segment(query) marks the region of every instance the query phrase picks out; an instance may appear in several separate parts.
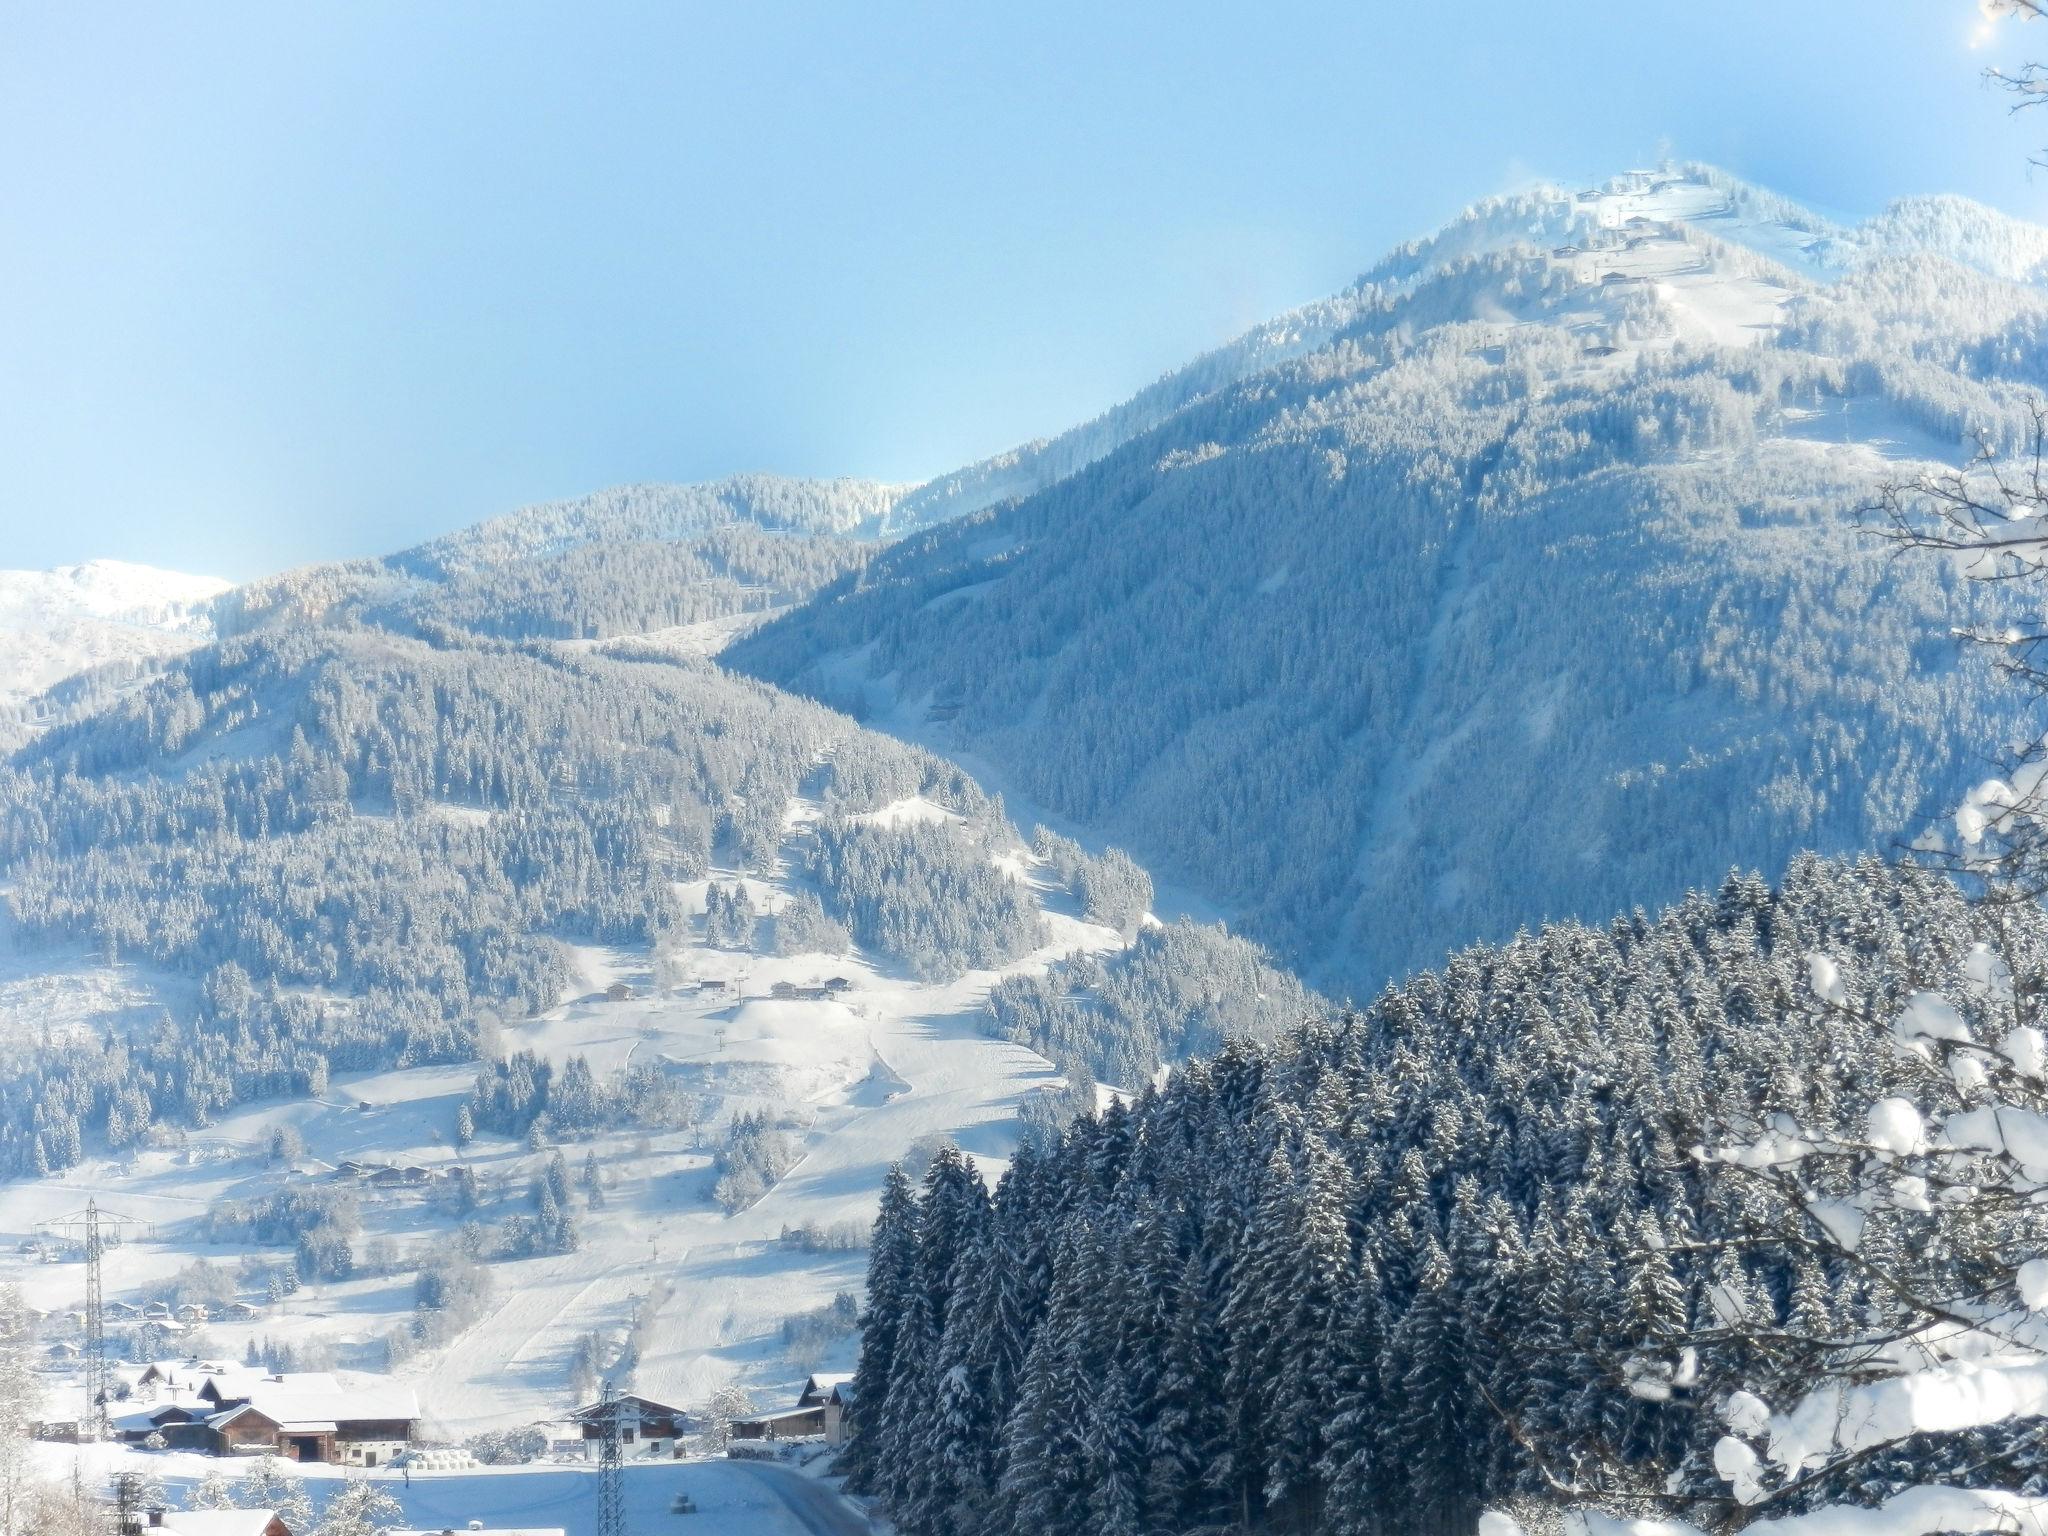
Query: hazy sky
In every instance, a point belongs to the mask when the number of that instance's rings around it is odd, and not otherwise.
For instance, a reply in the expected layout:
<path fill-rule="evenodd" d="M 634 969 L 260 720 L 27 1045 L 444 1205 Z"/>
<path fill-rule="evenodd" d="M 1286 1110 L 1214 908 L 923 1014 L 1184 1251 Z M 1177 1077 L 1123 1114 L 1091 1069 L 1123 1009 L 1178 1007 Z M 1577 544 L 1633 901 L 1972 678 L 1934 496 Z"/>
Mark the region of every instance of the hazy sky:
<path fill-rule="evenodd" d="M 2048 113 L 2014 119 L 1978 79 L 1988 60 L 2048 51 L 2048 25 L 2014 26 L 1977 51 L 1970 0 L 1760 0 L 1258 4 L 725 4 L 126 4 L 0 0 L 0 566 L 44 566 L 105 554 L 240 577 L 316 558 L 380 552 L 523 502 L 639 479 L 698 479 L 744 468 L 918 479 L 1077 421 L 1266 314 L 1338 288 L 1396 241 L 1425 232 L 1474 198 L 1539 175 L 1594 179 L 1668 151 L 1717 163 L 1829 211 L 1859 217 L 1905 191 L 1958 191 L 2048 221 L 2048 176 L 2029 177 L 2027 155 L 2048 141 Z"/>

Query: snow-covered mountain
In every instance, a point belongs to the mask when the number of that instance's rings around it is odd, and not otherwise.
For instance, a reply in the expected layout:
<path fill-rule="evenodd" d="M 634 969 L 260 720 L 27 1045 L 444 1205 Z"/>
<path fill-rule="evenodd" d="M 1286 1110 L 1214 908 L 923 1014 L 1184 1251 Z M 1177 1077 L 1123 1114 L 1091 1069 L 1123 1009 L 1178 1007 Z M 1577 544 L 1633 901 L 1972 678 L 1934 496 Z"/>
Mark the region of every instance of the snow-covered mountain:
<path fill-rule="evenodd" d="M 1341 984 L 1373 980 L 1546 913 L 1608 917 L 1805 846 L 1865 850 L 1920 825 L 2012 725 L 2005 703 L 1938 639 L 1970 601 L 1949 571 L 1888 563 L 1853 525 L 1873 486 L 1984 433 L 2011 442 L 2048 373 L 2038 232 L 1952 199 L 1911 202 L 1848 228 L 1696 167 L 1498 199 L 1389 256 L 1343 293 L 1267 324 L 1071 432 L 914 488 L 753 477 L 701 487 L 637 487 L 517 512 L 390 557 L 294 571 L 209 603 L 71 574 L 71 612 L 187 649 L 140 688 L 82 693 L 0 775 L 5 924 L 0 1027 L 0 1228 L 23 1232 L 96 1192 L 161 1226 L 109 1260 L 113 1296 L 245 1283 L 183 1269 L 201 1251 L 248 1277 L 296 1266 L 284 1206 L 319 1231 L 298 1297 L 214 1330 L 232 1354 L 267 1341 L 406 1372 L 450 1435 L 539 1421 L 575 1402 L 593 1365 L 632 1358 L 643 1390 L 692 1402 L 734 1380 L 776 1390 L 814 1365 L 847 1365 L 860 1233 L 889 1163 L 951 1137 L 992 1172 L 1042 1104 L 1090 1100 L 1083 1068 L 1133 1088 L 1165 1059 L 1286 1028 L 1321 1003 L 1220 931 L 1153 922 L 1147 880 L 1111 837 Z M 490 1324 L 421 1321 L 407 1277 L 461 1244 L 495 1277 Z M 79 1300 L 79 1268 L 13 1254 L 0 1268 L 60 1315 Z M 15 633 L 51 634 L 62 603 L 26 578 Z M 728 653 L 752 678 L 705 659 L 740 628 L 781 614 Z M 1025 835 L 1040 806 L 1088 841 Z M 1425 1146 L 1466 1146 L 1454 1119 L 1431 1118 Z M 780 691 L 781 682 L 850 708 L 866 726 Z"/>
<path fill-rule="evenodd" d="M 88 670 L 107 669 L 110 681 L 131 675 L 149 664 L 201 644 L 211 634 L 208 603 L 231 587 L 227 581 L 103 558 L 47 571 L 0 570 L 0 723 L 0 731 L 19 730 L 33 723 L 25 707 L 34 696 Z"/>
<path fill-rule="evenodd" d="M 907 537 L 852 581 L 738 643 L 729 661 L 984 766 L 1009 795 L 1115 838 L 1335 985 L 1366 990 L 1457 945 L 1551 916 L 1591 917 L 1669 899 L 1738 863 L 1776 870 L 1797 847 L 1862 851 L 1912 834 L 2009 733 L 2008 701 L 1961 666 L 1943 637 L 1972 598 L 1946 570 L 1889 561 L 1857 524 L 1882 482 L 1959 458 L 1975 434 L 2011 447 L 2030 429 L 2027 398 L 2048 384 L 2048 295 L 2032 284 L 2048 234 L 1954 198 L 1907 200 L 1860 226 L 1842 226 L 1707 167 L 1670 167 L 1587 188 L 1544 186 L 1482 203 L 1436 234 L 1393 251 L 1344 293 L 1262 327 L 1070 434 L 920 489 L 899 511 L 957 492 L 961 505 L 1022 497 Z"/>

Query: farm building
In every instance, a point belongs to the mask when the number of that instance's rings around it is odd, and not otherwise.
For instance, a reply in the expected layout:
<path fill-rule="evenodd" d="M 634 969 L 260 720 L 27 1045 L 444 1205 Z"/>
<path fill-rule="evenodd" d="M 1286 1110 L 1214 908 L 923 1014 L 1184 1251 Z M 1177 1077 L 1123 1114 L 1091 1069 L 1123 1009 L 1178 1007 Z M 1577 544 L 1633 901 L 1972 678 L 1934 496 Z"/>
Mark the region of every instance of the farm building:
<path fill-rule="evenodd" d="M 622 1394 L 617 1400 L 620 1411 L 620 1442 L 628 1455 L 668 1455 L 677 1449 L 678 1441 L 696 1427 L 696 1421 L 689 1411 L 636 1394 Z M 600 1402 L 581 1407 L 568 1417 L 579 1426 L 586 1452 L 591 1454 L 604 1435 L 604 1403 Z"/>
<path fill-rule="evenodd" d="M 419 1409 L 412 1389 L 382 1379 L 345 1383 L 329 1372 L 270 1375 L 238 1368 L 217 1369 L 202 1376 L 194 1389 L 190 1367 L 180 1365 L 168 1376 L 143 1379 L 166 1395 L 166 1400 L 121 1416 L 113 1425 L 120 1438 L 138 1444 L 159 1433 L 168 1447 L 228 1455 L 278 1454 L 292 1460 L 372 1467 L 385 1464 L 409 1447 Z"/>

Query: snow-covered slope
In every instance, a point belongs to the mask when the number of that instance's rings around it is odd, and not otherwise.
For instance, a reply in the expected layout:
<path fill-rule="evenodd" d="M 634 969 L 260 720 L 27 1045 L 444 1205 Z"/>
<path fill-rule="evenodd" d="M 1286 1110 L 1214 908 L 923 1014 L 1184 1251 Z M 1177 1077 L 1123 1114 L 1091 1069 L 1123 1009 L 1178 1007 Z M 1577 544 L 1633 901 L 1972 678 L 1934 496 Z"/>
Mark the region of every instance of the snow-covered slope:
<path fill-rule="evenodd" d="M 693 941 L 679 951 L 671 987 L 656 985 L 644 950 L 580 946 L 573 995 L 537 1017 L 504 1025 L 503 1051 L 533 1050 L 557 1067 L 581 1055 L 601 1078 L 632 1066 L 655 1070 L 697 1097 L 705 1122 L 659 1131 L 623 1127 L 565 1146 L 573 1168 L 594 1154 L 607 1182 L 602 1207 L 581 1212 L 578 1250 L 495 1263 L 497 1297 L 487 1321 L 405 1365 L 434 1433 L 454 1437 L 555 1419 L 579 1401 L 571 1357 L 586 1334 L 616 1350 L 648 1297 L 673 1292 L 647 1311 L 633 1383 L 652 1397 L 693 1405 L 735 1381 L 774 1405 L 812 1368 L 851 1368 L 851 1341 L 842 1331 L 821 1360 L 791 1355 L 779 1338 L 784 1322 L 860 1289 L 867 1257 L 861 1246 L 809 1252 L 788 1233 L 865 1230 L 888 1165 L 948 1138 L 998 1171 L 1016 1141 L 1019 1102 L 1060 1079 L 1043 1057 L 984 1033 L 981 1005 L 998 974 L 1036 974 L 1059 955 L 1116 950 L 1115 933 L 1050 910 L 1046 945 L 1001 972 L 973 972 L 947 984 L 920 984 L 857 955 L 752 955 Z M 108 1259 L 107 1294 L 138 1301 L 193 1259 L 289 1261 L 289 1252 L 205 1244 L 195 1227 L 210 1206 L 280 1188 L 349 1188 L 365 1212 L 363 1242 L 392 1244 L 396 1269 L 314 1284 L 244 1320 L 208 1325 L 216 1348 L 240 1358 L 249 1338 L 320 1342 L 346 1364 L 377 1365 L 382 1337 L 412 1314 L 411 1269 L 451 1240 L 464 1217 L 432 1190 L 367 1188 L 336 1173 L 343 1160 L 449 1169 L 460 1163 L 523 1206 L 522 1192 L 547 1161 L 518 1138 L 484 1133 L 467 1149 L 454 1145 L 455 1114 L 478 1070 L 464 1063 L 344 1076 L 316 1098 L 247 1105 L 177 1143 L 91 1159 L 57 1178 L 0 1185 L 0 1231 L 24 1233 L 99 1194 L 104 1205 L 159 1226 L 153 1238 L 128 1242 Z M 802 1158 L 757 1201 L 729 1215 L 711 1200 L 713 1146 L 727 1116 L 762 1110 L 797 1138 Z M 21 1284 L 32 1305 L 60 1313 L 79 1304 L 81 1266 L 0 1253 L 0 1278 Z M 269 1160 L 270 1135 L 285 1124 L 300 1131 L 306 1152 L 291 1169 Z M 773 998 L 777 983 L 808 986 L 831 975 L 851 983 L 832 1000 Z M 746 880 L 760 911 L 780 908 L 791 880 Z M 1011 860 L 1039 888 L 1045 877 L 1019 849 Z M 684 905 L 702 910 L 705 881 L 683 888 Z M 605 995 L 615 981 L 636 991 L 624 1002 Z M 696 984 L 714 978 L 731 989 L 702 994 Z"/>
<path fill-rule="evenodd" d="M 143 665 L 201 644 L 211 633 L 206 604 L 232 585 L 222 580 L 104 559 L 47 571 L 0 570 L 0 723 L 28 724 L 27 701 L 66 679 L 103 666 L 130 677 Z"/>
<path fill-rule="evenodd" d="M 1956 199 L 1911 200 L 1860 226 L 1843 226 L 1704 166 L 1669 166 L 1582 188 L 1543 186 L 1492 200 L 1375 265 L 1350 289 L 1201 360 L 1088 426 L 968 477 L 1025 499 L 911 536 L 839 588 L 737 643 L 729 660 L 991 768 L 1008 794 L 1133 848 L 1163 876 L 1205 894 L 1324 981 L 1363 992 L 1458 945 L 1550 916 L 1589 916 L 1664 900 L 1737 864 L 1776 869 L 1800 846 L 1857 851 L 1910 835 L 1962 785 L 1972 753 L 2009 735 L 2008 701 L 1960 666 L 1944 637 L 1970 600 L 1948 571 L 1886 560 L 1857 524 L 1882 482 L 1959 456 L 1976 433 L 2012 447 L 2032 425 L 2025 402 L 2048 384 L 2048 291 L 2028 284 L 2048 235 Z"/>

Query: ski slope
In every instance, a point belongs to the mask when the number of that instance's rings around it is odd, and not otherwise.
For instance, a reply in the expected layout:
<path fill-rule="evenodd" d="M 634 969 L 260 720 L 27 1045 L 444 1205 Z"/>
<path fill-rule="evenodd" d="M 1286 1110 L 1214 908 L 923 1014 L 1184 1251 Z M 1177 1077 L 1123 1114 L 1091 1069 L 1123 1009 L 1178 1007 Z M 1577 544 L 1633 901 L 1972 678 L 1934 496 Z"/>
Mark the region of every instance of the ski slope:
<path fill-rule="evenodd" d="M 981 1005 L 1000 975 L 1040 970 L 1067 952 L 1116 948 L 1117 934 L 1074 917 L 1021 846 L 996 856 L 1011 875 L 1042 887 L 1048 943 L 1003 971 L 971 972 L 946 985 L 924 984 L 859 956 L 772 956 L 694 945 L 679 956 L 685 984 L 663 994 L 645 951 L 579 947 L 573 995 L 541 1016 L 502 1024 L 501 1051 L 533 1050 L 557 1065 L 580 1053 L 600 1078 L 629 1066 L 656 1066 L 706 1106 L 699 1125 L 674 1131 L 621 1130 L 560 1145 L 573 1176 L 593 1149 L 607 1181 L 603 1208 L 576 1211 L 582 1240 L 577 1252 L 493 1262 L 496 1290 L 487 1318 L 441 1350 L 425 1352 L 400 1367 L 419 1392 L 424 1433 L 439 1440 L 554 1420 L 578 1404 L 570 1360 L 587 1334 L 618 1346 L 651 1296 L 634 1389 L 687 1406 L 736 1381 L 764 1407 L 784 1404 L 810 1369 L 851 1365 L 851 1337 L 830 1361 L 790 1359 L 779 1340 L 783 1321 L 862 1288 L 864 1251 L 804 1252 L 782 1242 L 785 1230 L 867 1224 L 889 1165 L 949 1138 L 997 1175 L 1014 1146 L 1020 1100 L 1061 1081 L 1043 1057 L 981 1033 Z M 136 1301 L 197 1257 L 231 1265 L 253 1250 L 200 1243 L 194 1227 L 210 1206 L 291 1185 L 333 1183 L 344 1160 L 443 1169 L 465 1162 L 491 1192 L 480 1221 L 525 1208 L 524 1193 L 547 1159 L 518 1141 L 481 1132 L 466 1152 L 455 1146 L 454 1123 L 478 1069 L 457 1064 L 336 1077 L 322 1098 L 246 1105 L 177 1145 L 91 1160 L 57 1178 L 0 1185 L 0 1279 L 19 1284 L 31 1305 L 60 1316 L 83 1305 L 83 1266 L 17 1251 L 37 1226 L 81 1209 L 88 1198 L 142 1226 L 106 1259 L 106 1295 Z M 462 1218 L 437 1189 L 356 1186 L 364 1223 L 359 1262 L 381 1238 L 395 1255 L 390 1271 L 307 1285 L 250 1321 L 205 1323 L 210 1352 L 239 1357 L 252 1339 L 327 1340 L 342 1368 L 379 1368 L 382 1335 L 408 1321 L 418 1259 L 450 1240 Z M 711 1201 L 717 1133 L 732 1114 L 765 1111 L 801 1141 L 801 1160 L 753 1206 L 728 1215 Z M 302 1135 L 306 1154 L 288 1169 L 267 1161 L 271 1130 L 289 1123 Z M 788 900 L 788 874 L 743 880 L 759 911 Z M 849 985 L 830 999 L 774 998 L 774 985 L 816 986 L 835 976 Z M 75 1412 L 69 1374 L 52 1373 L 53 1411 Z M 936 808 L 908 801 L 883 813 L 890 822 L 927 820 Z M 677 886 L 687 908 L 701 912 L 707 880 Z M 690 988 L 711 978 L 729 987 L 715 997 Z M 289 1249 L 259 1249 L 256 1258 L 289 1263 Z M 615 981 L 634 993 L 621 1002 L 606 996 Z"/>

